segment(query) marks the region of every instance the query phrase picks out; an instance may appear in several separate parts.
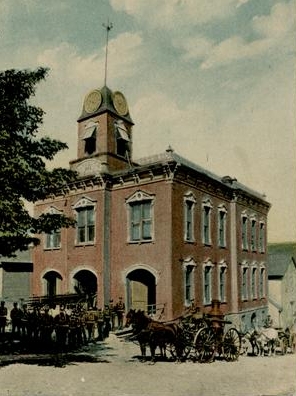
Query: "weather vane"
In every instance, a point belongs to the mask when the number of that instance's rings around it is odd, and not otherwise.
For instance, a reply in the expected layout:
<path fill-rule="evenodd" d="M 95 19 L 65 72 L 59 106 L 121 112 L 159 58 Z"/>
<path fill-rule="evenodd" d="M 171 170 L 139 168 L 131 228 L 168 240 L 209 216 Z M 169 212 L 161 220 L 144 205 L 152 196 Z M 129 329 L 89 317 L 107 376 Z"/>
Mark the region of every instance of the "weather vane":
<path fill-rule="evenodd" d="M 106 44 L 105 61 L 105 75 L 104 84 L 106 87 L 107 79 L 107 68 L 108 50 L 108 45 L 109 31 L 113 28 L 113 24 L 110 22 L 109 23 L 109 18 L 106 25 L 104 22 L 103 26 L 106 30 Z"/>

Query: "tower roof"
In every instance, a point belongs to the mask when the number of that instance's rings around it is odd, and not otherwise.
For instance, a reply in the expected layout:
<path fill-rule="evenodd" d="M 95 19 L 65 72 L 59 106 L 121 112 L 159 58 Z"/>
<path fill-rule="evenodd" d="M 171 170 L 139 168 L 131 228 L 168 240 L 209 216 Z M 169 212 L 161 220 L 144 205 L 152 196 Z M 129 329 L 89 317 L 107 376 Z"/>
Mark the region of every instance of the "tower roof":
<path fill-rule="evenodd" d="M 94 89 L 88 93 L 85 97 L 83 105 L 82 112 L 78 120 L 79 121 L 89 118 L 102 113 L 108 112 L 112 113 L 129 122 L 133 124 L 133 122 L 130 116 L 128 107 L 127 102 L 123 94 L 119 91 L 113 91 L 105 85 L 101 88 Z"/>

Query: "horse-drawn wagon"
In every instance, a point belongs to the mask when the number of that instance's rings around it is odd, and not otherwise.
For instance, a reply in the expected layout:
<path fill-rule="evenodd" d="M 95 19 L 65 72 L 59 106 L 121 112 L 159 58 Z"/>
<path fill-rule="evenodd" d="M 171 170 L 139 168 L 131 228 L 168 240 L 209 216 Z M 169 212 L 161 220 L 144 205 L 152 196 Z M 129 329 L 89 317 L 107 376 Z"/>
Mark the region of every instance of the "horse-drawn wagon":
<path fill-rule="evenodd" d="M 226 331 L 226 324 L 231 324 L 231 322 L 225 321 L 215 302 L 211 311 L 207 316 L 196 312 L 178 318 L 169 322 L 157 322 L 145 315 L 143 311 L 130 310 L 127 315 L 127 326 L 132 325 L 133 331 L 132 339 L 138 341 L 141 349 L 142 357 L 146 356 L 146 346 L 150 346 L 151 356 L 155 360 L 155 351 L 158 346 L 162 356 L 166 356 L 166 350 L 168 350 L 174 359 L 183 360 L 189 357 L 198 362 L 210 362 L 214 360 L 216 356 L 222 357 L 229 361 L 237 360 L 240 354 L 241 346 L 241 338 L 239 333 L 233 326 Z"/>

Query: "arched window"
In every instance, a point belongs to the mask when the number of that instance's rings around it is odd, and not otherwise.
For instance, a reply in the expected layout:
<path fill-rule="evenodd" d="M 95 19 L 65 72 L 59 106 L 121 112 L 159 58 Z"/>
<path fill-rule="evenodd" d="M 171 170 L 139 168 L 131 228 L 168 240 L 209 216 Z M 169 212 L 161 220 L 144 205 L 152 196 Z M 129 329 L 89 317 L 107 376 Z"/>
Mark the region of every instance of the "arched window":
<path fill-rule="evenodd" d="M 60 293 L 60 284 L 62 280 L 62 279 L 61 275 L 57 272 L 53 270 L 49 270 L 51 271 L 46 272 L 43 277 L 44 285 L 44 295 L 48 296 L 49 297 L 53 297 Z"/>

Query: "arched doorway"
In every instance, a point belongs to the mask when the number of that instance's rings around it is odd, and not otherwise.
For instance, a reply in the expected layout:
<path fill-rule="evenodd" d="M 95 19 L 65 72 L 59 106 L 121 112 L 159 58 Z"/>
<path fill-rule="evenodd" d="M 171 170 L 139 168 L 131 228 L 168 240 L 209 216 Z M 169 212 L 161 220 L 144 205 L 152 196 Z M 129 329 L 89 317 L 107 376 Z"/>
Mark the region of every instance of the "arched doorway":
<path fill-rule="evenodd" d="M 155 277 L 152 273 L 147 270 L 143 269 L 135 269 L 127 275 L 126 280 L 127 304 L 127 308 L 139 309 L 143 310 L 149 314 L 155 314 L 156 310 L 156 284 Z"/>
<path fill-rule="evenodd" d="M 90 305 L 94 305 L 95 299 L 96 301 L 97 289 L 97 279 L 96 275 L 92 272 L 88 270 L 80 270 L 73 276 L 74 284 L 74 291 L 78 294 L 85 295 L 89 304 Z"/>
<path fill-rule="evenodd" d="M 57 272 L 53 270 L 46 272 L 43 277 L 44 287 L 44 295 L 48 297 L 53 297 L 60 293 L 60 284 L 62 280 L 62 276 Z"/>

